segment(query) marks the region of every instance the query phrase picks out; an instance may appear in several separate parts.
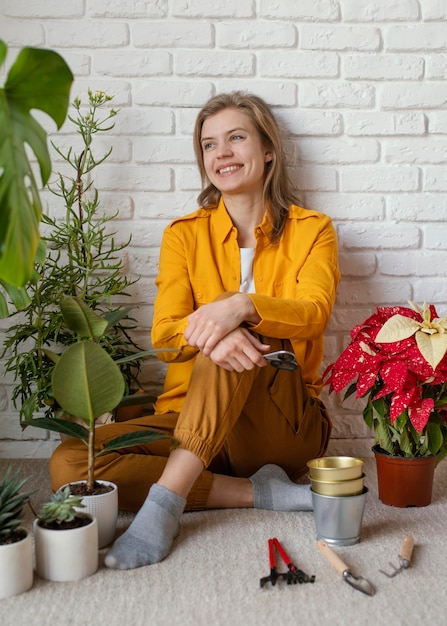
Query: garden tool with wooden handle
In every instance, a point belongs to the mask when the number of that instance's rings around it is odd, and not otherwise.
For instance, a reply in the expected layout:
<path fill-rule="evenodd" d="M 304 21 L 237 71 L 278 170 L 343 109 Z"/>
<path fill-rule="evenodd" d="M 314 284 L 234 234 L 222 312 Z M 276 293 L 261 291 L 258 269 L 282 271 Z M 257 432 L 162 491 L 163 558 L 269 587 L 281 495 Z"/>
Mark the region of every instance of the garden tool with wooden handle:
<path fill-rule="evenodd" d="M 319 550 L 323 555 L 343 577 L 346 582 L 354 588 L 368 595 L 375 595 L 375 588 L 368 580 L 362 577 L 358 577 L 354 576 L 349 568 L 335 552 L 322 540 L 317 540 L 317 546 Z"/>
<path fill-rule="evenodd" d="M 409 567 L 414 545 L 414 539 L 411 535 L 407 535 L 404 539 L 399 557 L 399 561 L 400 565 L 399 567 L 394 566 L 390 561 L 389 565 L 394 569 L 393 573 L 389 574 L 383 570 L 378 570 L 382 573 L 391 578 L 395 576 L 403 570 Z"/>

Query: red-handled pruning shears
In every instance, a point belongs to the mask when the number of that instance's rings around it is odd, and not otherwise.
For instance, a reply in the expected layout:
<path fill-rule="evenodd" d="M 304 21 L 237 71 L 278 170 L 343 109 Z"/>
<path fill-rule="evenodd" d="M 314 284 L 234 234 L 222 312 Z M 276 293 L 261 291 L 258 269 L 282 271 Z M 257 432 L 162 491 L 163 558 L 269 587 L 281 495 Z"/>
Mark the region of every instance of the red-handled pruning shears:
<path fill-rule="evenodd" d="M 309 582 L 313 583 L 315 579 L 315 575 L 309 576 L 299 569 L 292 563 L 290 558 L 276 537 L 268 540 L 270 571 L 269 575 L 260 579 L 260 583 L 261 589 L 269 581 L 274 587 L 278 579 L 286 580 L 287 584 L 300 584 Z M 275 549 L 278 551 L 281 557 L 288 568 L 288 572 L 278 573 L 276 566 Z"/>

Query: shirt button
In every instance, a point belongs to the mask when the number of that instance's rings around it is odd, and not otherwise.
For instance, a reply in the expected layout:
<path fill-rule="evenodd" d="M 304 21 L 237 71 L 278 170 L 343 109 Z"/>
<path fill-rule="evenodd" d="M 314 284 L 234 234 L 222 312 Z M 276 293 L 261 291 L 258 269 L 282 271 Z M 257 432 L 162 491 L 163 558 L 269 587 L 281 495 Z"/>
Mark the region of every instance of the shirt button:
<path fill-rule="evenodd" d="M 261 277 L 257 277 L 256 279 L 258 282 L 262 282 L 263 280 L 263 278 Z"/>

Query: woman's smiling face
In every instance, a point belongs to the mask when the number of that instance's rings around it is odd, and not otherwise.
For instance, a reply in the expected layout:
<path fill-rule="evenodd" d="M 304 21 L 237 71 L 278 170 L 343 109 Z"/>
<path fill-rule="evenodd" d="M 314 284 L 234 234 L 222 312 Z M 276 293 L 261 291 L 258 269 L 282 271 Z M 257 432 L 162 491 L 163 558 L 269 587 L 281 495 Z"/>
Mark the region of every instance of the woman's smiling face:
<path fill-rule="evenodd" d="M 257 192 L 262 192 L 266 163 L 272 160 L 272 153 L 263 146 L 258 132 L 248 115 L 234 108 L 228 108 L 206 119 L 202 125 L 201 141 L 205 171 L 209 181 L 224 195 Z"/>

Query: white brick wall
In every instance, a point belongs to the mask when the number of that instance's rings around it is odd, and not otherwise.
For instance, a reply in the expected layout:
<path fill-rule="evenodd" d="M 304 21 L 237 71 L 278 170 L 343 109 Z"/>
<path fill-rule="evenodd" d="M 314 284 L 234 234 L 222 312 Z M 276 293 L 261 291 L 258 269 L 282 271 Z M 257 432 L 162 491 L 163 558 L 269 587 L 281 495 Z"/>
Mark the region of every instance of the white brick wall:
<path fill-rule="evenodd" d="M 343 279 L 327 334 L 324 366 L 334 360 L 349 339 L 349 330 L 381 304 L 405 304 L 408 299 L 433 301 L 444 315 L 447 311 L 446 267 L 447 233 L 447 2 L 439 0 L 126 0 L 1 0 L 0 36 L 10 47 L 7 66 L 24 45 L 53 48 L 63 55 L 76 75 L 72 94 L 84 97 L 88 86 L 115 95 L 113 105 L 122 108 L 110 139 L 114 149 L 112 157 L 98 172 L 97 181 L 104 209 L 120 209 L 120 236 L 134 235 L 128 263 L 131 272 L 142 276 L 133 293 L 141 328 L 137 337 L 148 346 L 158 251 L 162 230 L 172 218 L 194 209 L 200 181 L 194 163 L 191 134 L 197 109 L 215 92 L 247 88 L 270 101 L 284 129 L 291 175 L 302 191 L 304 205 L 331 214 L 338 232 Z M 21 431 L 10 399 L 11 377 L 0 382 L 0 456 L 49 456 L 57 441 L 40 432 Z M 334 445 L 339 452 L 345 440 L 369 440 L 357 402 L 343 408 L 339 398 L 326 398 L 334 420 Z M 159 390 L 164 370 L 155 360 L 145 364 L 144 379 L 154 390 Z M 74 139 L 63 129 L 57 136 L 57 142 L 69 146 Z M 43 194 L 53 215 L 61 210 L 51 195 Z M 8 319 L 0 322 L 0 335 L 8 327 Z"/>

